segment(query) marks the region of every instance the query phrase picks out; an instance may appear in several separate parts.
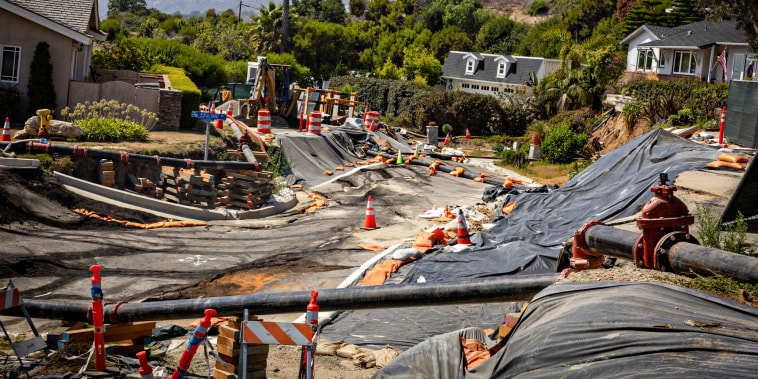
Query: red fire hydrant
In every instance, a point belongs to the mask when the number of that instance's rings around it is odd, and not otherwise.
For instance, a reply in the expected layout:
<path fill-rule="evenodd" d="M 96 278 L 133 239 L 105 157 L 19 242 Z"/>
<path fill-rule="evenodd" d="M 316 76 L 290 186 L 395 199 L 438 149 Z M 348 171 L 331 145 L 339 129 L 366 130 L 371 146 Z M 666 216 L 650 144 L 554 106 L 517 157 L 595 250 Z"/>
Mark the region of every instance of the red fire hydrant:
<path fill-rule="evenodd" d="M 676 232 L 689 233 L 688 226 L 694 224 L 694 216 L 690 214 L 687 206 L 679 199 L 673 196 L 677 186 L 667 184 L 668 178 L 667 173 L 660 173 L 660 184 L 652 187 L 651 191 L 655 193 L 654 197 L 648 201 L 642 211 L 642 217 L 636 220 L 637 226 L 642 229 L 642 235 L 637 239 L 634 250 L 634 260 L 639 268 L 660 269 L 659 263 L 656 253 L 657 244 L 667 235 Z"/>

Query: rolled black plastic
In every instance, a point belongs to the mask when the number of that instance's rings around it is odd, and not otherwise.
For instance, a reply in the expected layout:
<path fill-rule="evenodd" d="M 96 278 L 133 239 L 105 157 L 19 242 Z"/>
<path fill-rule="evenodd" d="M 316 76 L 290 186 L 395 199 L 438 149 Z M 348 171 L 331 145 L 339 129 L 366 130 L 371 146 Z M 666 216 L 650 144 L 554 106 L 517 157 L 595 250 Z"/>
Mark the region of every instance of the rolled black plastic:
<path fill-rule="evenodd" d="M 684 242 L 676 243 L 668 252 L 661 253 L 661 264 L 670 268 L 673 272 L 684 273 L 694 272 L 702 275 L 709 276 L 715 273 L 731 277 L 740 281 L 754 283 L 758 283 L 758 259 L 751 256 L 742 255 L 726 251 Z"/>
<path fill-rule="evenodd" d="M 28 149 L 73 156 L 85 156 L 100 159 L 108 159 L 117 162 L 126 161 L 165 166 L 187 168 L 209 168 L 239 170 L 255 170 L 257 165 L 247 162 L 190 160 L 186 159 L 163 157 L 158 157 L 151 155 L 146 155 L 105 150 L 86 148 L 86 154 L 84 155 L 84 148 L 75 146 L 56 144 L 29 143 L 13 145 L 12 151 L 22 151 Z M 4 149 L 8 143 L 0 143 L 0 149 Z"/>
<path fill-rule="evenodd" d="M 623 230 L 612 227 L 600 225 L 596 225 L 588 228 L 585 234 L 585 241 L 586 245 L 590 251 L 597 254 L 613 256 L 631 261 L 634 261 L 634 250 L 635 244 L 641 233 Z"/>
<path fill-rule="evenodd" d="M 557 273 L 547 275 L 521 276 L 494 279 L 406 284 L 319 290 L 318 301 L 321 311 L 354 310 L 460 304 L 469 304 L 493 302 L 528 301 L 540 291 L 559 280 Z M 136 303 L 125 303 L 118 305 L 116 312 L 118 322 L 127 322 L 199 317 L 205 309 L 212 308 L 221 316 L 239 315 L 244 309 L 256 315 L 296 312 L 304 312 L 311 299 L 310 291 L 258 294 Z M 77 321 L 87 321 L 89 305 L 55 301 L 25 299 L 24 303 L 31 317 Z M 7 315 L 23 316 L 16 306 L 0 313 Z M 104 310 L 104 318 L 109 321 L 115 305 L 107 305 Z"/>

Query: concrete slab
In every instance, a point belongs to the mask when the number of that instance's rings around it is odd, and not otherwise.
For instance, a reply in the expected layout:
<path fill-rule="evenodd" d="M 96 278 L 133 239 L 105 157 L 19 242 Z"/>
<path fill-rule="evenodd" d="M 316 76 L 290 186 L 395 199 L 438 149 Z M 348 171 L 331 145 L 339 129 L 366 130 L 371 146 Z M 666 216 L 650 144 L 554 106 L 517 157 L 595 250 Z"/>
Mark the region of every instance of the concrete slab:
<path fill-rule="evenodd" d="M 10 168 L 39 168 L 39 160 L 37 159 L 10 158 L 0 157 L 0 169 L 5 167 Z"/>
<path fill-rule="evenodd" d="M 723 170 L 699 170 L 684 172 L 678 175 L 674 183 L 677 186 L 694 192 L 714 195 L 729 199 L 736 188 L 743 173 Z"/>

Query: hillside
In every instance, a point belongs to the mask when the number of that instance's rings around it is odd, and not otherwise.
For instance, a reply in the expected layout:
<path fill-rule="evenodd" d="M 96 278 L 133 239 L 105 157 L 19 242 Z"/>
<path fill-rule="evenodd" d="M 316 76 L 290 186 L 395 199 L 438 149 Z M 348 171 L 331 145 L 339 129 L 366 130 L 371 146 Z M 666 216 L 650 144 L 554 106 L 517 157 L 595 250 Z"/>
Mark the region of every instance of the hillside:
<path fill-rule="evenodd" d="M 491 9 L 500 16 L 509 15 L 511 19 L 524 23 L 532 25 L 547 18 L 547 15 L 534 17 L 527 14 L 530 4 L 535 0 L 483 0 L 482 3 L 484 7 Z"/>

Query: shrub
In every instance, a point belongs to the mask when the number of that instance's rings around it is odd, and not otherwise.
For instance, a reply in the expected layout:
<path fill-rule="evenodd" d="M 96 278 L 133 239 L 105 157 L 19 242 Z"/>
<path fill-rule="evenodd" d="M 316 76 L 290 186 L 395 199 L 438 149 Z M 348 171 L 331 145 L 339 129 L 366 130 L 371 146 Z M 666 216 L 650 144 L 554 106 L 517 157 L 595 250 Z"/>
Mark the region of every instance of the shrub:
<path fill-rule="evenodd" d="M 496 143 L 492 145 L 492 150 L 497 153 L 505 150 L 505 147 L 503 143 Z"/>
<path fill-rule="evenodd" d="M 485 136 L 496 134 L 522 135 L 526 127 L 526 120 L 527 112 L 521 107 L 514 105 L 501 106 L 499 102 L 492 96 L 456 91 L 454 92 L 432 92 L 419 96 L 416 100 L 416 108 L 413 114 L 413 125 L 406 126 L 420 131 L 428 122 L 433 121 L 439 124 L 450 123 L 454 128 L 454 134 L 462 135 L 468 127 L 472 135 Z"/>
<path fill-rule="evenodd" d="M 20 114 L 17 114 L 21 106 L 22 95 L 18 90 L 16 86 L 4 85 L 0 87 L 0 117 L 7 115 L 13 122 L 19 122 L 23 120 Z"/>
<path fill-rule="evenodd" d="M 89 103 L 89 100 L 83 104 L 79 103 L 71 110 L 68 106 L 62 110 L 61 114 L 66 121 L 74 123 L 78 125 L 85 120 L 90 119 L 110 118 L 139 123 L 144 129 L 149 130 L 157 123 L 158 119 L 155 113 L 148 112 L 130 104 L 121 103 L 116 100 L 107 101 L 103 99 L 98 102 Z"/>
<path fill-rule="evenodd" d="M 214 55 L 200 52 L 192 47 L 175 40 L 167 40 L 135 38 L 137 39 L 129 39 L 140 49 L 145 53 L 148 59 L 149 63 L 153 65 L 158 64 L 175 67 L 182 68 L 193 83 L 200 87 L 209 88 L 215 88 L 228 83 L 227 71 L 225 69 L 225 61 L 221 57 Z"/>
<path fill-rule="evenodd" d="M 698 234 L 703 245 L 740 254 L 747 254 L 746 235 L 748 227 L 741 212 L 739 212 L 735 221 L 724 228 L 724 232 L 722 233 L 721 218 L 709 207 L 697 204 L 696 214 Z"/>
<path fill-rule="evenodd" d="M 624 120 L 626 125 L 630 127 L 634 125 L 639 118 L 641 114 L 642 103 L 638 101 L 632 101 L 624 106 L 623 111 L 622 109 L 621 115 Z"/>
<path fill-rule="evenodd" d="M 428 85 L 402 80 L 395 80 L 368 78 L 361 77 L 340 76 L 330 79 L 330 88 L 338 88 L 346 86 L 355 86 L 359 98 L 367 103 L 369 109 L 374 110 L 382 110 L 386 116 L 405 116 L 410 119 L 416 107 L 418 97 L 431 92 L 432 88 Z"/>
<path fill-rule="evenodd" d="M 149 132 L 140 124 L 133 121 L 119 119 L 110 117 L 104 118 L 91 118 L 82 120 L 77 123 L 82 129 L 87 140 L 92 141 L 111 141 L 132 140 L 145 141 L 149 140 Z"/>
<path fill-rule="evenodd" d="M 189 77 L 187 77 L 182 69 L 178 68 L 161 65 L 155 65 L 150 70 L 151 73 L 158 74 L 167 74 L 174 89 L 182 91 L 181 127 L 186 128 L 192 128 L 195 124 L 195 119 L 191 117 L 191 112 L 198 109 L 201 102 L 201 92 Z"/>
<path fill-rule="evenodd" d="M 575 133 L 568 124 L 563 124 L 549 130 L 546 134 L 544 139 L 541 144 L 541 150 L 543 155 L 552 163 L 563 163 L 570 162 L 576 154 L 582 151 L 588 139 L 588 135 L 584 133 Z"/>
<path fill-rule="evenodd" d="M 39 42 L 36 46 L 30 66 L 30 70 L 27 94 L 29 101 L 27 111 L 27 115 L 34 115 L 37 109 L 49 109 L 54 110 L 56 107 L 56 102 L 57 98 L 53 83 L 52 75 L 53 67 L 50 61 L 49 44 L 46 42 Z"/>
<path fill-rule="evenodd" d="M 531 145 L 525 144 L 518 150 L 504 150 L 500 153 L 498 155 L 502 157 L 501 163 L 514 166 L 522 170 L 527 165 L 528 161 L 528 152 Z"/>
<path fill-rule="evenodd" d="M 532 16 L 536 16 L 544 13 L 548 11 L 548 6 L 545 2 L 544 0 L 536 0 L 531 3 L 527 12 L 528 14 Z"/>
<path fill-rule="evenodd" d="M 673 126 L 684 126 L 692 124 L 695 120 L 694 114 L 691 109 L 685 108 L 680 110 L 674 115 L 670 115 L 668 118 L 668 122 Z"/>

